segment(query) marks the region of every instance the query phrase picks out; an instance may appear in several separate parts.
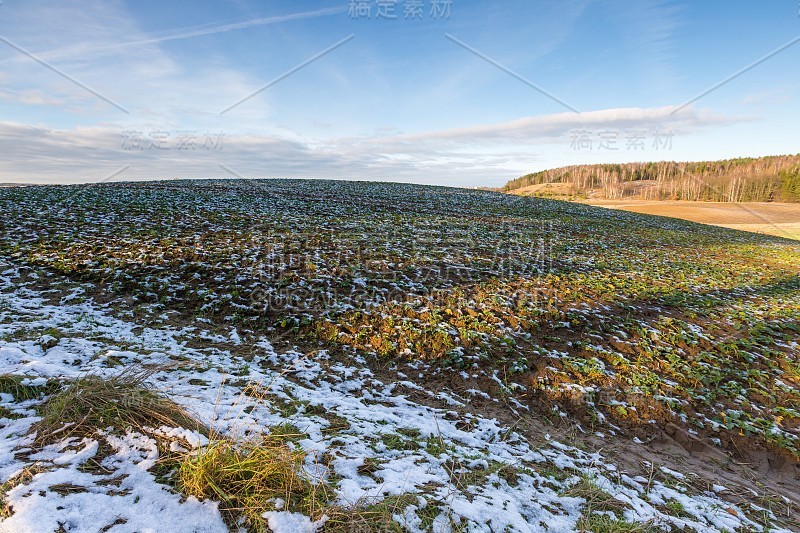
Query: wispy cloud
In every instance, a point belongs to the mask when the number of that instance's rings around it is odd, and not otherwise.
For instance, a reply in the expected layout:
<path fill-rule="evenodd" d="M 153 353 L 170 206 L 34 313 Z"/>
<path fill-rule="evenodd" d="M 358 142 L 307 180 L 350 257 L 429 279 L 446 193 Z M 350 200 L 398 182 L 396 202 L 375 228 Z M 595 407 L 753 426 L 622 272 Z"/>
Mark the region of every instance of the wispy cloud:
<path fill-rule="evenodd" d="M 617 21 L 616 30 L 625 39 L 628 50 L 642 73 L 643 87 L 663 97 L 671 94 L 676 88 L 676 82 L 679 75 L 674 68 L 675 53 L 676 49 L 675 34 L 685 23 L 684 8 L 669 0 L 639 0 L 635 2 L 629 2 L 617 0 L 606 0 L 605 5 L 609 8 L 613 20 Z"/>
<path fill-rule="evenodd" d="M 66 101 L 48 95 L 39 90 L 33 89 L 25 89 L 13 92 L 0 89 L 0 100 L 31 105 L 43 105 L 58 106 L 63 105 Z"/>
<path fill-rule="evenodd" d="M 41 58 L 50 59 L 60 59 L 77 56 L 91 52 L 109 51 L 139 46 L 150 45 L 205 36 L 294 21 L 340 14 L 346 11 L 346 7 L 327 8 L 282 15 L 255 18 L 242 21 L 222 24 L 210 24 L 173 30 L 161 34 L 118 41 L 117 42 L 99 41 L 84 42 L 42 52 L 38 54 Z"/>
<path fill-rule="evenodd" d="M 252 91 L 258 82 L 227 61 L 206 61 L 196 65 L 186 65 L 163 49 L 163 42 L 312 17 L 328 15 L 336 10 L 329 9 L 250 19 L 246 21 L 180 29 L 158 35 L 147 34 L 120 3 L 95 0 L 44 1 L 26 10 L 15 4 L 2 6 L 4 18 L 0 19 L 0 33 L 32 50 L 62 71 L 88 85 L 130 111 L 128 127 L 205 129 L 221 127 L 214 118 L 221 107 Z M 9 48 L 2 58 L 0 103 L 10 101 L 15 103 L 4 114 L 4 119 L 23 121 L 28 114 L 26 105 L 49 106 L 47 122 L 58 127 L 78 123 L 104 123 L 120 120 L 107 106 L 76 86 L 54 74 L 24 55 Z M 247 116 L 239 119 L 244 127 L 264 122 L 271 108 L 265 96 L 256 104 L 249 107 Z M 61 23 L 65 16 L 70 22 Z"/>
<path fill-rule="evenodd" d="M 407 135 L 400 135 L 374 140 L 379 144 L 383 142 L 410 144 L 434 141 L 448 143 L 471 144 L 491 142 L 500 143 L 513 142 L 523 144 L 539 143 L 546 139 L 552 139 L 567 136 L 574 129 L 669 129 L 687 132 L 692 132 L 707 126 L 721 125 L 748 120 L 743 117 L 733 117 L 715 114 L 709 111 L 698 111 L 692 108 L 686 108 L 673 115 L 674 105 L 655 108 L 620 108 L 591 111 L 578 114 L 568 112 L 528 117 L 505 122 Z"/>
<path fill-rule="evenodd" d="M 795 99 L 795 96 L 789 90 L 782 88 L 745 95 L 740 101 L 740 105 L 751 106 L 759 106 L 784 104 Z"/>

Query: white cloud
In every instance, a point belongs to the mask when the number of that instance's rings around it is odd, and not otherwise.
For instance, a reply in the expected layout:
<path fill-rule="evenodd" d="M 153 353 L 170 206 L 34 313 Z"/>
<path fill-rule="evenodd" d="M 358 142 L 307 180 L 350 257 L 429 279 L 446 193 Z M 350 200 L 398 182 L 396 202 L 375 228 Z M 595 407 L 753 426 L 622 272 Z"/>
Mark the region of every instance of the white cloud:
<path fill-rule="evenodd" d="M 410 135 L 397 136 L 391 139 L 397 142 L 410 143 L 434 141 L 459 143 L 492 142 L 516 142 L 524 144 L 537 143 L 544 139 L 551 139 L 569 135 L 571 131 L 579 129 L 667 129 L 689 131 L 712 125 L 719 125 L 744 120 L 714 114 L 708 111 L 700 112 L 688 107 L 675 111 L 676 105 L 656 108 L 618 108 L 578 113 L 568 112 L 522 118 L 505 122 Z"/>
<path fill-rule="evenodd" d="M 148 130 L 141 131 L 145 139 L 144 150 L 129 150 L 122 147 L 124 126 L 109 125 L 61 130 L 0 121 L 0 151 L 7 155 L 0 164 L 0 179 L 7 181 L 26 181 L 71 182 L 100 180 L 123 165 L 131 165 L 124 178 L 216 177 L 227 175 L 221 164 L 247 177 L 307 177 L 373 179 L 474 185 L 492 183 L 524 173 L 541 159 L 542 150 L 548 145 L 564 148 L 569 145 L 570 131 L 577 129 L 601 130 L 658 129 L 688 135 L 709 127 L 725 125 L 742 119 L 726 117 L 687 108 L 671 115 L 672 107 L 648 109 L 607 109 L 579 114 L 565 113 L 523 118 L 508 122 L 405 135 L 310 140 L 280 135 L 243 135 L 226 131 L 221 150 L 204 150 L 204 134 L 198 131 L 195 150 L 177 150 L 177 131 L 170 131 L 163 151 L 147 144 Z"/>

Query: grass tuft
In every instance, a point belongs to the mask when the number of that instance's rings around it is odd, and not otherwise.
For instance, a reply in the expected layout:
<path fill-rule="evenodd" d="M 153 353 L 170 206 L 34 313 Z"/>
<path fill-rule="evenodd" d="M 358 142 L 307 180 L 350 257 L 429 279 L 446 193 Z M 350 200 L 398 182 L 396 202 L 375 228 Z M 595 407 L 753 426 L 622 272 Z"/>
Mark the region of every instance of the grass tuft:
<path fill-rule="evenodd" d="M 648 522 L 627 522 L 619 517 L 625 508 L 625 504 L 598 486 L 595 480 L 589 476 L 582 476 L 578 482 L 565 492 L 567 496 L 583 498 L 586 502 L 582 515 L 577 524 L 577 530 L 582 532 L 603 533 L 650 533 L 660 530 Z"/>
<path fill-rule="evenodd" d="M 581 532 L 602 533 L 654 533 L 661 530 L 649 523 L 642 523 L 628 522 L 612 517 L 607 514 L 603 514 L 592 512 L 583 515 L 578 522 L 577 526 L 577 530 Z"/>
<path fill-rule="evenodd" d="M 221 501 L 220 509 L 231 524 L 235 524 L 238 517 L 244 517 L 250 530 L 257 531 L 269 531 L 266 521 L 262 516 L 266 511 L 276 510 L 276 501 L 282 500 L 281 508 L 303 513 L 314 518 L 320 518 L 327 502 L 327 492 L 324 484 L 314 482 L 301 471 L 306 452 L 291 449 L 282 435 L 266 437 L 259 441 L 237 443 L 229 440 L 214 441 L 194 455 L 186 457 L 180 464 L 177 475 L 178 486 L 184 494 L 202 499 L 209 498 Z"/>
<path fill-rule="evenodd" d="M 31 385 L 23 385 L 22 381 L 26 379 L 26 376 L 21 376 L 9 374 L 4 374 L 0 376 L 0 393 L 9 394 L 13 396 L 15 402 L 19 402 L 38 398 L 47 391 L 49 384 L 44 387 Z"/>
<path fill-rule="evenodd" d="M 596 511 L 603 512 L 610 512 L 616 514 L 620 513 L 625 508 L 625 504 L 598 486 L 594 479 L 588 476 L 583 476 L 579 481 L 565 492 L 566 496 L 582 498 L 586 501 L 586 512 L 584 516 L 589 515 Z"/>
<path fill-rule="evenodd" d="M 394 520 L 394 516 L 402 513 L 405 508 L 411 505 L 419 505 L 417 496 L 412 494 L 402 494 L 388 497 L 380 501 L 371 503 L 364 502 L 358 503 L 349 509 L 338 509 L 330 513 L 324 529 L 325 533 L 349 533 L 353 532 L 374 533 L 400 533 L 405 530 Z M 433 510 L 438 511 L 436 507 L 430 506 Z"/>
<path fill-rule="evenodd" d="M 42 420 L 33 425 L 36 435 L 35 443 L 40 446 L 53 443 L 69 437 L 92 437 L 98 430 L 109 429 L 121 432 L 133 429 L 145 432 L 145 428 L 156 428 L 163 426 L 202 430 L 200 424 L 189 416 L 181 407 L 146 386 L 145 382 L 156 370 L 128 370 L 108 379 L 93 375 L 87 375 L 72 382 L 64 389 L 46 399 L 39 409 Z"/>

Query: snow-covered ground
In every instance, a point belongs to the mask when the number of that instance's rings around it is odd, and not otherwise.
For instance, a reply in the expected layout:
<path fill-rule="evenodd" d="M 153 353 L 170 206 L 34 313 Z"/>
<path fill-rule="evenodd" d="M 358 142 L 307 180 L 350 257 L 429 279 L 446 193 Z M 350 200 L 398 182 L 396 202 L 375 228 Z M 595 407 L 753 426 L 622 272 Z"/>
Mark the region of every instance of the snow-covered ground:
<path fill-rule="evenodd" d="M 334 488 L 332 505 L 350 507 L 377 502 L 393 495 L 413 495 L 416 502 L 396 511 L 393 519 L 408 531 L 450 531 L 459 524 L 471 531 L 575 531 L 588 502 L 569 489 L 585 479 L 619 502 L 623 520 L 662 527 L 702 531 L 763 530 L 743 509 L 724 500 L 724 488 L 699 493 L 681 482 L 681 472 L 654 479 L 628 475 L 597 451 L 580 449 L 552 440 L 536 447 L 495 420 L 471 414 L 467 400 L 455 398 L 459 410 L 447 411 L 416 403 L 398 391 L 397 383 L 378 380 L 362 361 L 336 362 L 325 352 L 275 351 L 266 339 L 219 338 L 207 344 L 202 322 L 179 329 L 153 329 L 122 319 L 85 296 L 85 288 L 75 284 L 71 293 L 38 290 L 21 278 L 18 266 L 0 261 L 0 374 L 25 376 L 29 384 L 71 380 L 86 374 L 112 376 L 129 367 L 160 366 L 148 383 L 223 436 L 240 439 L 269 431 L 270 427 L 289 422 L 305 435 L 295 443 L 306 451 L 305 474 L 328 482 Z M 6 482 L 5 505 L 11 515 L 0 522 L 0 531 L 165 531 L 218 531 L 228 531 L 215 502 L 184 497 L 151 473 L 160 453 L 152 437 L 133 431 L 123 435 L 107 432 L 96 439 L 68 439 L 41 449 L 32 449 L 31 427 L 38 419 L 35 407 L 42 399 L 15 402 L 11 394 L 2 394 L 0 404 L 10 416 L 0 419 L 0 482 Z M 277 504 L 267 521 L 275 531 L 312 531 L 324 526 L 324 519 L 315 523 Z M 161 428 L 162 433 L 172 432 L 185 445 L 203 447 L 206 438 L 187 429 Z M 103 455 L 101 473 L 81 467 L 99 452 L 101 438 L 114 450 Z"/>

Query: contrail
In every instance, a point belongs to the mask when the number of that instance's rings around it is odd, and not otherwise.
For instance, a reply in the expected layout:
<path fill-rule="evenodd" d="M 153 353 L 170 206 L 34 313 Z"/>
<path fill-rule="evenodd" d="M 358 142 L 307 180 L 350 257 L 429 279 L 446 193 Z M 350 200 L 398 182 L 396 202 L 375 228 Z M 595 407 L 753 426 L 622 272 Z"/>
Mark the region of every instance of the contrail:
<path fill-rule="evenodd" d="M 136 40 L 112 43 L 94 43 L 88 42 L 37 53 L 38 57 L 52 59 L 65 57 L 78 54 L 83 54 L 87 51 L 103 51 L 185 39 L 234 31 L 253 27 L 262 26 L 297 20 L 333 15 L 345 12 L 345 7 L 339 8 L 328 8 L 285 15 L 281 15 L 257 18 L 239 22 L 215 25 L 211 24 L 176 30 L 170 33 Z"/>

